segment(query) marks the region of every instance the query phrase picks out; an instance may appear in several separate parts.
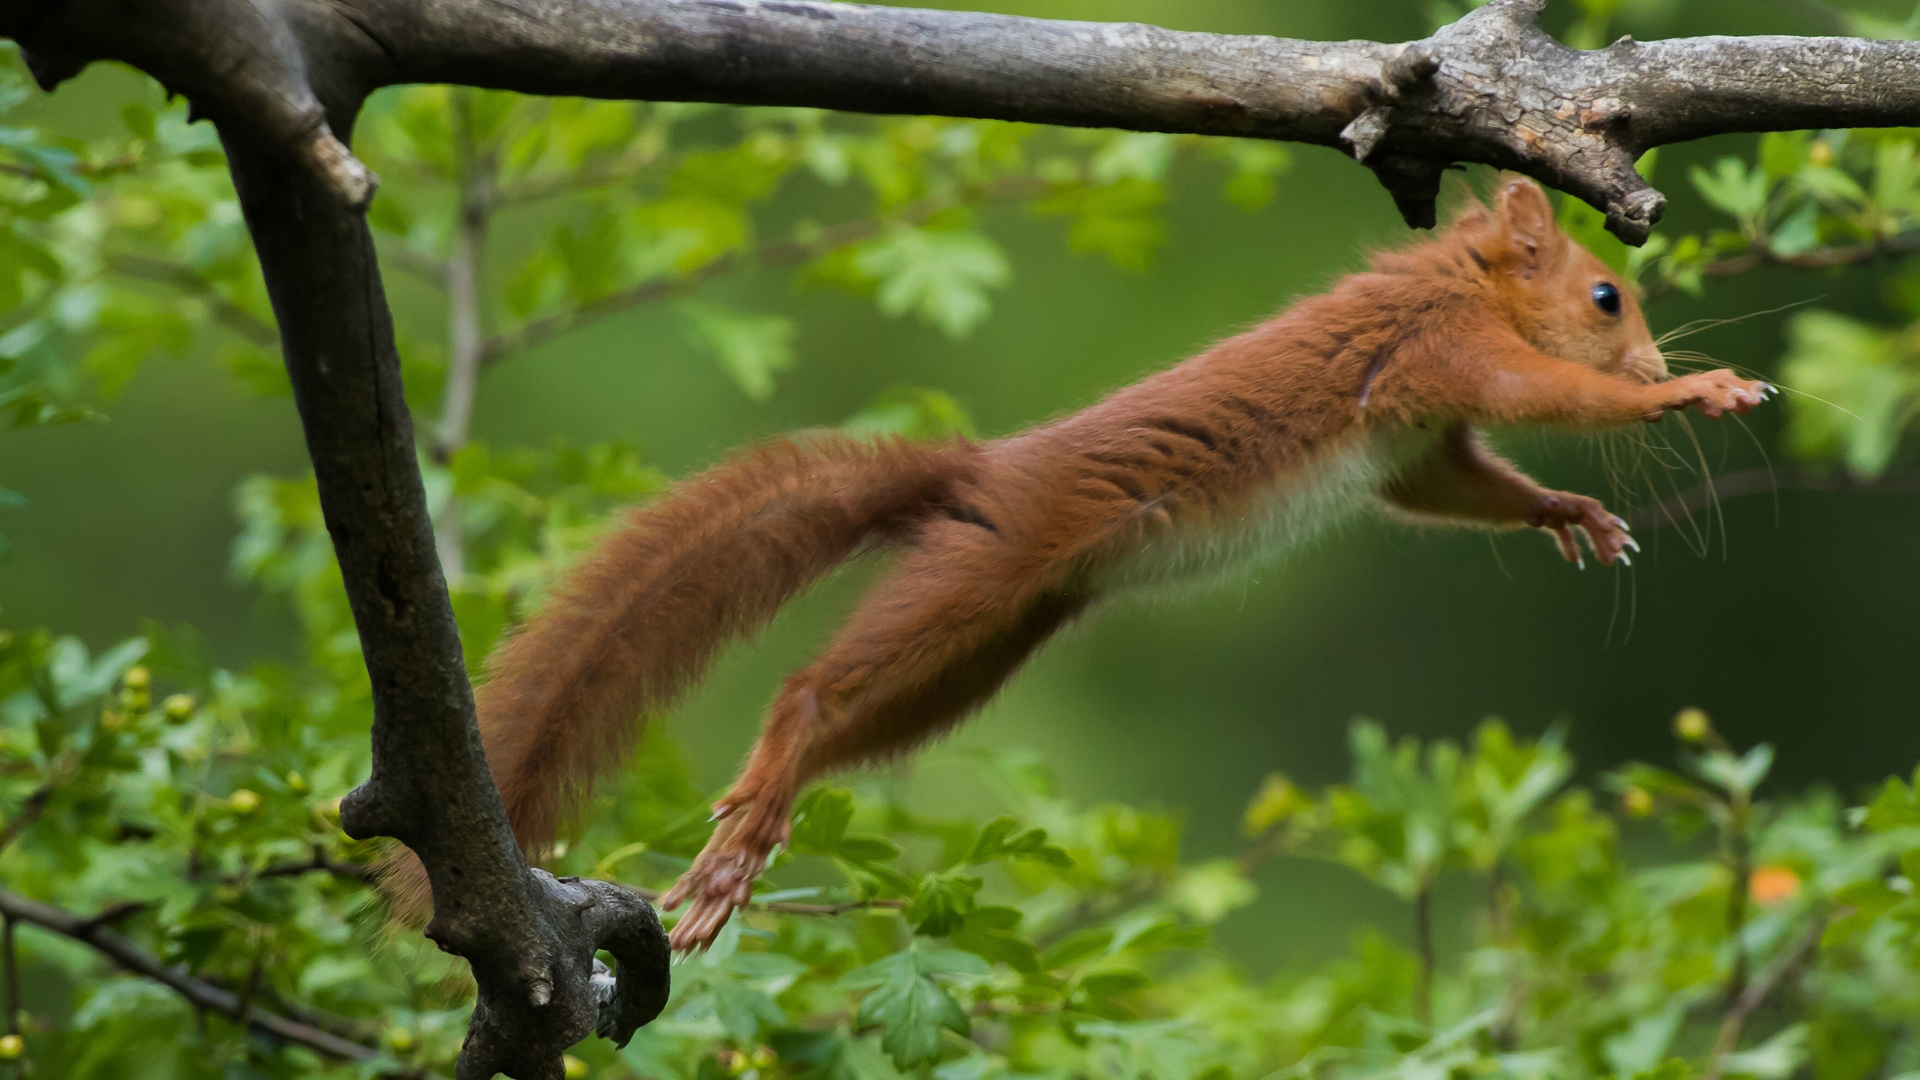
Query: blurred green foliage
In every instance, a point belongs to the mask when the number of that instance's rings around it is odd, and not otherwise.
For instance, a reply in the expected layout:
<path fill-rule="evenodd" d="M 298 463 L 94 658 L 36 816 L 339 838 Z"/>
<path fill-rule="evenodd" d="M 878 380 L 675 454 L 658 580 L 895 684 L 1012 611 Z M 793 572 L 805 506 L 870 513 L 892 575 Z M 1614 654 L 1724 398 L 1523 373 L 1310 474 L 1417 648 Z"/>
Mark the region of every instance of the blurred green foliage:
<path fill-rule="evenodd" d="M 703 1080 L 745 1075 L 813 1080 L 1006 1077 L 1579 1077 L 1891 1078 L 1919 1067 L 1920 954 L 1912 876 L 1920 871 L 1920 793 L 1897 777 L 1853 808 L 1827 791 L 1783 800 L 1757 797 L 1772 754 L 1729 748 L 1699 712 L 1678 719 L 1682 768 L 1630 764 L 1604 778 L 1617 799 L 1566 784 L 1575 766 L 1555 735 L 1524 740 L 1488 720 L 1467 745 L 1392 740 L 1371 722 L 1352 729 L 1353 781 L 1316 792 L 1272 776 L 1247 805 L 1245 848 L 1234 858 L 1187 860 L 1177 817 L 1123 805 L 1078 806 L 1056 795 L 1045 768 L 1019 751 L 981 757 L 979 773 L 1006 812 L 974 820 L 914 813 L 886 783 L 814 788 L 797 809 L 793 840 L 714 949 L 676 966 L 669 1010 L 621 1052 L 596 1039 L 574 1049 L 588 1075 Z M 0 796 L 29 812 L 9 825 L 4 887 L 95 916 L 189 977 L 245 993 L 260 1011 L 289 1012 L 365 1047 L 365 1059 L 346 1065 L 194 1010 L 159 984 L 111 972 L 86 945 L 21 924 L 17 954 L 30 988 L 19 1044 L 35 1075 L 78 1078 L 374 1075 L 449 1068 L 472 994 L 464 973 L 411 938 L 389 938 L 361 873 L 372 851 L 337 832 L 337 801 L 365 768 L 363 691 L 266 667 L 243 675 L 206 666 L 190 633 L 156 628 L 101 655 L 42 631 L 6 632 L 0 652 Z M 1414 948 L 1370 930 L 1335 962 L 1260 979 L 1213 946 L 1211 926 L 1256 898 L 1251 874 L 1280 855 L 1339 862 L 1406 902 Z M 554 869 L 661 888 L 685 868 L 708 834 L 706 799 L 670 742 L 656 736 L 595 803 L 590 826 L 561 852 Z M 1443 960 L 1432 950 L 1433 891 L 1444 883 L 1469 889 L 1467 950 Z M 1671 846 L 1636 858 L 1658 825 Z"/>
<path fill-rule="evenodd" d="M 751 913 L 710 952 L 678 967 L 669 1012 L 620 1053 L 595 1040 L 575 1050 L 585 1073 L 684 1080 L 992 1080 L 1039 1076 L 1223 1080 L 1227 1077 L 1567 1077 L 1876 1080 L 1920 1073 L 1914 874 L 1920 870 L 1920 795 L 1898 778 L 1853 808 L 1831 793 L 1759 799 L 1769 751 L 1734 752 L 1699 713 L 1681 714 L 1682 769 L 1629 765 L 1608 777 L 1616 803 L 1569 783 L 1575 765 L 1556 735 L 1522 740 L 1489 721 L 1469 744 L 1394 742 L 1376 725 L 1353 727 L 1353 782 L 1313 792 L 1276 775 L 1252 797 L 1238 856 L 1188 860 L 1175 815 L 1061 799 L 1038 763 L 1011 751 L 979 762 L 998 816 L 929 818 L 884 783 L 811 791 Z M 1243 211 L 1266 204 L 1290 157 L 1271 144 L 933 119 L 552 100 L 423 86 L 382 94 L 367 109 L 355 147 L 384 178 L 370 218 L 390 277 L 445 298 L 445 333 L 401 342 L 408 390 L 468 657 L 477 662 L 617 506 L 646 499 L 666 482 L 631 444 L 495 446 L 470 437 L 471 375 L 610 314 L 658 304 L 750 400 L 770 396 L 803 358 L 787 317 L 738 306 L 726 278 L 768 268 L 960 336 L 987 319 L 1014 263 L 981 220 L 994 205 L 1062 221 L 1068 247 L 1138 271 L 1163 243 L 1174 165 L 1186 157 Z M 368 1075 L 449 1068 L 471 996 L 465 974 L 410 939 L 388 939 L 361 875 L 370 852 L 338 834 L 333 806 L 365 772 L 370 703 L 356 640 L 309 478 L 253 476 L 238 489 L 234 574 L 298 615 L 307 648 L 293 663 L 221 671 L 191 629 L 158 627 L 101 654 L 44 630 L 0 629 L 0 885 L 99 922 L 186 975 L 364 1046 L 345 1066 L 194 1009 L 158 982 L 122 975 L 82 942 L 19 923 L 15 955 L 26 993 L 0 1053 L 19 1073 L 53 1077 Z M 271 314 L 212 132 L 134 103 L 111 134 L 87 141 L 0 125 L 0 414 L 14 427 L 93 418 L 151 358 L 208 349 L 250 390 L 285 394 Z M 1779 133 L 1687 177 L 1727 224 L 1625 250 L 1577 203 L 1564 207 L 1566 226 L 1651 292 L 1699 293 L 1710 280 L 1766 265 L 1842 266 L 1920 251 L 1920 132 Z M 1796 313 L 1779 378 L 1794 391 L 1788 454 L 1870 479 L 1903 460 L 1920 406 L 1920 279 L 1902 271 L 1886 298 L 1897 325 L 1812 309 Z M 1338 961 L 1266 979 L 1214 946 L 1211 928 L 1256 898 L 1255 871 L 1282 856 L 1342 864 L 1405 904 L 1406 933 L 1364 933 Z M 554 868 L 662 887 L 705 841 L 706 798 L 672 745 L 656 734 Z M 891 386 L 845 428 L 934 439 L 971 431 L 961 405 L 937 388 Z M 1582 0 L 1569 41 L 1597 46 L 1633 0 Z M 1465 920 L 1467 948 L 1443 957 L 1432 943 L 1439 917 Z M 29 94 L 15 55 L 0 68 L 0 114 Z"/>

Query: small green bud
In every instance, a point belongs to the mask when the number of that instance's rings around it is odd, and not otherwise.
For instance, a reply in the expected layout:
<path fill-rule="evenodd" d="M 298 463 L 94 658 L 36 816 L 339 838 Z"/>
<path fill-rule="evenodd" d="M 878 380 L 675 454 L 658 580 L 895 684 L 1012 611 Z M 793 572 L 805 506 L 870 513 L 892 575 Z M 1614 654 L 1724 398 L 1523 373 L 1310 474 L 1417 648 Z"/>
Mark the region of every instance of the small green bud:
<path fill-rule="evenodd" d="M 1690 707 L 1681 710 L 1674 718 L 1673 727 L 1676 737 L 1685 742 L 1697 744 L 1706 741 L 1712 733 L 1710 718 L 1705 711 L 1696 707 Z"/>
<path fill-rule="evenodd" d="M 192 696 L 182 693 L 170 695 L 162 703 L 163 713 L 168 721 L 175 724 L 182 723 L 191 718 L 197 704 Z"/>
<path fill-rule="evenodd" d="M 8 1034 L 0 1037 L 0 1060 L 12 1061 L 20 1058 L 24 1052 L 24 1042 L 19 1034 Z"/>
<path fill-rule="evenodd" d="M 296 795 L 307 793 L 310 789 L 310 785 L 304 776 L 296 770 L 288 772 L 284 778 L 289 790 Z"/>
<path fill-rule="evenodd" d="M 583 1080 L 588 1074 L 588 1066 L 584 1061 L 571 1055 L 563 1055 L 563 1074 L 566 1080 Z"/>
<path fill-rule="evenodd" d="M 1642 787 L 1629 787 L 1621 796 L 1622 808 L 1629 817 L 1643 818 L 1651 815 L 1654 809 L 1654 801 L 1652 795 Z"/>
<path fill-rule="evenodd" d="M 386 1030 L 384 1039 L 389 1048 L 398 1053 L 404 1053 L 412 1049 L 416 1042 L 415 1035 L 409 1028 L 397 1026 Z"/>
<path fill-rule="evenodd" d="M 249 789 L 242 788 L 234 791 L 227 800 L 230 807 L 237 813 L 245 815 L 254 813 L 260 808 L 262 801 L 260 796 L 255 792 Z"/>
<path fill-rule="evenodd" d="M 123 678 L 123 683 L 126 688 L 132 690 L 146 690 L 150 688 L 151 682 L 151 674 L 148 668 L 143 665 L 135 665 L 126 672 Z"/>

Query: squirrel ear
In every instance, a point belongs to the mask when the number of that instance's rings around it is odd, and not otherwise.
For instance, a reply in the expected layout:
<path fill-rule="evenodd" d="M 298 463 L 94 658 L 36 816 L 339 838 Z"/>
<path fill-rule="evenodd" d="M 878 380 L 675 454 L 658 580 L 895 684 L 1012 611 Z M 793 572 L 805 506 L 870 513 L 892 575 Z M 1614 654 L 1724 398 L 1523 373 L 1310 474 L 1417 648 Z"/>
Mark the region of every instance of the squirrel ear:
<path fill-rule="evenodd" d="M 1558 238 L 1559 232 L 1551 205 L 1543 189 L 1533 181 L 1524 177 L 1508 176 L 1502 180 L 1496 199 L 1497 214 L 1505 232 L 1517 251 L 1532 257 L 1547 248 Z"/>

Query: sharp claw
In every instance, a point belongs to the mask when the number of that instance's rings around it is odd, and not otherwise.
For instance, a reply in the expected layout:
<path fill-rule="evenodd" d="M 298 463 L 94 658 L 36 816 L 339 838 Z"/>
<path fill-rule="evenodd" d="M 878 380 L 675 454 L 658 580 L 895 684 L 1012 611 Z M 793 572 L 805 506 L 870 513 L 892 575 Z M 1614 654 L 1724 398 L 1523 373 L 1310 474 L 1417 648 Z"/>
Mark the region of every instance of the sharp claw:
<path fill-rule="evenodd" d="M 1631 531 L 1631 526 L 1626 520 L 1614 514 L 1611 518 L 1613 526 L 1622 531 Z"/>
<path fill-rule="evenodd" d="M 1616 555 L 1616 559 L 1622 564 L 1630 567 L 1632 564 L 1630 555 L 1623 549 Z"/>
<path fill-rule="evenodd" d="M 1635 552 L 1641 551 L 1641 546 L 1636 540 L 1631 537 L 1625 537 L 1623 540 L 1623 547 L 1630 548 Z"/>

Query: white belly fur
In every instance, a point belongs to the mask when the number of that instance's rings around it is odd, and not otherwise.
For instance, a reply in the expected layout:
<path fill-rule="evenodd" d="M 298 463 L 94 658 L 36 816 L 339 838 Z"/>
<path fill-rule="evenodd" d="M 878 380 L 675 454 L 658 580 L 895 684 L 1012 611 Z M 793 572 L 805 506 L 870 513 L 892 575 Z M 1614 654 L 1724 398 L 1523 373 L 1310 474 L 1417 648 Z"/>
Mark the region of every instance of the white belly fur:
<path fill-rule="evenodd" d="M 1307 470 L 1277 479 L 1238 519 L 1171 523 L 1135 552 L 1106 567 L 1098 576 L 1098 584 L 1107 589 L 1153 589 L 1206 587 L 1272 560 L 1370 509 L 1383 483 L 1429 448 L 1438 436 L 1433 432 L 1415 431 L 1371 437 L 1320 457 Z"/>

